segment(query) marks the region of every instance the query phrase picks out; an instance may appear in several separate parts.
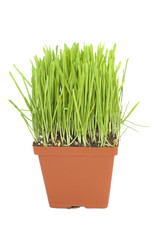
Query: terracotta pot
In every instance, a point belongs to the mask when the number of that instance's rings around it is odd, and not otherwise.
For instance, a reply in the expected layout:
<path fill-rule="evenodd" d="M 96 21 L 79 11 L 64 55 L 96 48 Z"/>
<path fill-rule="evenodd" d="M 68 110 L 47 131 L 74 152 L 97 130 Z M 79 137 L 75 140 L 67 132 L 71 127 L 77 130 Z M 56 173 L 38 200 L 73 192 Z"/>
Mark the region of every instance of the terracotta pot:
<path fill-rule="evenodd" d="M 39 156 L 40 163 L 44 180 L 45 185 L 50 207 L 59 208 L 67 208 L 79 206 L 83 206 L 87 208 L 106 208 L 108 205 L 111 181 L 113 167 L 114 157 L 118 151 L 118 147 L 112 148 L 78 147 L 40 147 L 34 146 L 34 153 Z"/>

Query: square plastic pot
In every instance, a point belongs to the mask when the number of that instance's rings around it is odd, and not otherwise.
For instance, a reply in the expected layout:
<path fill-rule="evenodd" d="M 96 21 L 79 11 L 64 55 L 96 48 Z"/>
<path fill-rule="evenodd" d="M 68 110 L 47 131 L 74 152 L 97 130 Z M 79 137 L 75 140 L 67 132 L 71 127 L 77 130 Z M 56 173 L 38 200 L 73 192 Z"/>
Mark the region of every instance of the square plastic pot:
<path fill-rule="evenodd" d="M 87 208 L 105 208 L 108 206 L 111 182 L 112 172 L 113 168 L 114 158 L 118 151 L 117 147 L 112 148 L 76 147 L 40 147 L 34 146 L 34 153 L 39 156 L 39 159 L 43 176 L 47 194 L 50 207 L 55 208 L 69 208 L 74 207 L 83 206 Z"/>

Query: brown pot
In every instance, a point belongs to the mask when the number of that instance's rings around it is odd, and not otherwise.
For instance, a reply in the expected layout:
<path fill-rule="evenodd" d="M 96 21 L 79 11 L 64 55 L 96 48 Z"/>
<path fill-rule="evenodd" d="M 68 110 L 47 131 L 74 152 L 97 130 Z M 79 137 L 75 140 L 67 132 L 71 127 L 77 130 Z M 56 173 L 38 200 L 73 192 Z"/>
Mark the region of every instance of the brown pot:
<path fill-rule="evenodd" d="M 113 167 L 114 157 L 118 151 L 117 147 L 112 148 L 86 147 L 40 147 L 34 146 L 34 153 L 39 156 L 40 163 L 45 184 L 50 207 L 59 208 L 67 208 L 79 206 L 83 206 L 87 208 L 106 208 L 108 205 L 111 181 Z"/>

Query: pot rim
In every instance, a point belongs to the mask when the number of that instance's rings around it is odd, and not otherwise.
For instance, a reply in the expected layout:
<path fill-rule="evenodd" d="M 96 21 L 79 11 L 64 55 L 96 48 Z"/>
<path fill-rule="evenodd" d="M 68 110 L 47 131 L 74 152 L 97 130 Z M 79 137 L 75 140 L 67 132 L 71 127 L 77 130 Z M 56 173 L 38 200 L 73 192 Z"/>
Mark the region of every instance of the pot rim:
<path fill-rule="evenodd" d="M 45 146 L 34 146 L 33 144 L 34 154 L 39 155 L 87 155 L 108 156 L 112 156 L 117 155 L 118 151 L 118 146 L 116 147 L 69 147 L 63 146 L 57 147 L 51 146 L 53 147 Z"/>

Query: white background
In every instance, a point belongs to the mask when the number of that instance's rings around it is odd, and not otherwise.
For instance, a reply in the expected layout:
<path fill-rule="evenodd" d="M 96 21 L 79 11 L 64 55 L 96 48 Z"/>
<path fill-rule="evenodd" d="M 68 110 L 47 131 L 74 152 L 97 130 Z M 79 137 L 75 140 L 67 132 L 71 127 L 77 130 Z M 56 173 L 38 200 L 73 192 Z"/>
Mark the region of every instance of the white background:
<path fill-rule="evenodd" d="M 161 76 L 160 72 L 161 64 L 161 39 L 160 32 L 161 14 L 158 0 L 113 1 L 90 1 L 86 0 L 78 1 L 57 1 L 31 1 L 5 0 L 0 2 L 0 111 L 0 236 L 2 240 L 54 239 L 58 240 L 68 239 L 72 240 L 87 239 L 115 240 L 122 239 L 126 240 L 161 239 L 161 166 L 160 145 L 161 123 Z M 151 126 L 147 128 L 139 128 L 139 133 L 128 130 L 120 142 L 119 153 L 115 160 L 109 206 L 107 209 L 49 209 L 44 185 L 37 156 L 34 156 L 32 146 L 32 138 L 18 112 L 9 104 L 8 99 L 12 99 L 19 106 L 25 106 L 13 82 L 7 73 L 11 70 L 21 86 L 21 80 L 14 70 L 12 64 L 16 65 L 29 80 L 31 76 L 31 68 L 30 61 L 36 53 L 42 57 L 42 49 L 45 44 L 54 48 L 57 44 L 61 46 L 65 43 L 71 45 L 74 41 L 82 43 L 93 43 L 95 47 L 99 42 L 105 43 L 107 48 L 111 48 L 115 42 L 117 43 L 116 62 L 122 59 L 123 67 L 127 58 L 131 59 L 127 68 L 126 83 L 124 89 L 124 99 L 126 103 L 129 99 L 132 107 L 139 99 L 141 103 L 131 117 L 131 120 L 137 123 Z"/>

